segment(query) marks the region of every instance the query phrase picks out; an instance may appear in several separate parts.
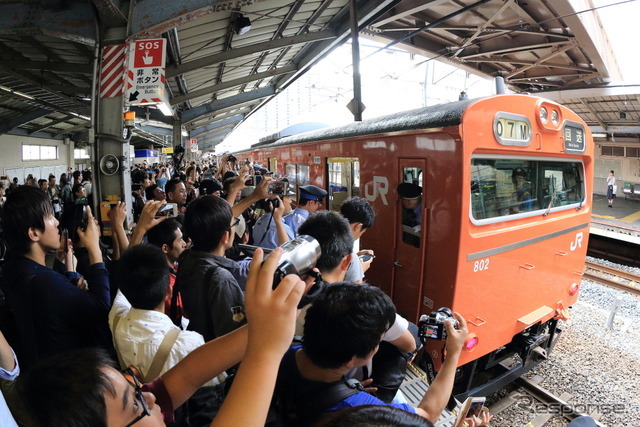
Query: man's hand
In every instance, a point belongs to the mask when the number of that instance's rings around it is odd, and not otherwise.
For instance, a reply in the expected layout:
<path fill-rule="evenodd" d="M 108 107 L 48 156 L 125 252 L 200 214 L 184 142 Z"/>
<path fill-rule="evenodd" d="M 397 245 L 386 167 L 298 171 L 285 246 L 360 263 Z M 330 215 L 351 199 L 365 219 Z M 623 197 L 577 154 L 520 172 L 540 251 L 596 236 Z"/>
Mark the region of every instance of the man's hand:
<path fill-rule="evenodd" d="M 255 251 L 248 275 L 245 296 L 245 306 L 248 323 L 249 333 L 247 353 L 255 351 L 281 356 L 289 348 L 294 334 L 297 311 L 297 306 L 305 289 L 305 284 L 297 275 L 288 275 L 282 279 L 276 289 L 272 289 L 274 274 L 283 252 L 281 248 L 276 248 L 263 264 L 263 252 L 260 248 Z"/>
<path fill-rule="evenodd" d="M 452 321 L 448 320 L 445 323 L 445 328 L 447 333 L 446 346 L 447 355 L 458 355 L 461 351 L 468 334 L 467 323 L 465 319 L 459 313 L 455 312 L 453 314 L 458 323 L 458 329 L 455 329 Z"/>
<path fill-rule="evenodd" d="M 235 178 L 234 182 L 231 184 L 229 193 L 234 195 L 238 192 L 247 187 L 245 184 L 249 177 L 249 174 L 245 172 L 241 175 L 236 177 Z"/>
<path fill-rule="evenodd" d="M 92 214 L 90 206 L 86 206 L 87 218 L 87 227 L 84 231 L 79 227 L 77 231 L 78 236 L 82 245 L 86 247 L 89 253 L 90 265 L 101 262 L 103 262 L 102 254 L 99 243 L 100 233 L 100 229 L 97 222 Z"/>
<path fill-rule="evenodd" d="M 272 177 L 267 176 L 263 176 L 262 179 L 252 194 L 254 200 L 258 200 L 267 198 L 270 196 L 269 191 L 269 184 L 274 181 Z"/>
<path fill-rule="evenodd" d="M 273 202 L 269 202 L 272 204 L 273 210 L 272 208 L 273 216 L 274 220 L 279 220 L 282 218 L 284 211 L 285 206 L 282 200 L 278 195 L 274 198 L 278 200 L 278 205 L 277 207 L 273 207 Z"/>
<path fill-rule="evenodd" d="M 163 201 L 152 201 L 154 200 L 146 202 L 139 218 L 136 228 L 141 227 L 142 230 L 147 231 L 168 218 L 165 216 L 157 218 L 155 216 L 159 208 L 167 202 Z"/>
<path fill-rule="evenodd" d="M 371 264 L 373 261 L 373 257 L 370 258 L 366 261 L 362 260 L 364 259 L 358 258 L 362 255 L 374 255 L 374 251 L 372 250 L 362 250 L 358 252 L 357 251 L 358 259 L 360 260 L 362 267 L 363 273 L 367 273 L 365 272 L 370 268 Z"/>
<path fill-rule="evenodd" d="M 112 226 L 120 225 L 120 226 L 124 227 L 124 223 L 126 218 L 126 205 L 124 202 L 118 201 L 113 208 L 112 207 L 108 213 L 108 216 L 111 222 Z"/>

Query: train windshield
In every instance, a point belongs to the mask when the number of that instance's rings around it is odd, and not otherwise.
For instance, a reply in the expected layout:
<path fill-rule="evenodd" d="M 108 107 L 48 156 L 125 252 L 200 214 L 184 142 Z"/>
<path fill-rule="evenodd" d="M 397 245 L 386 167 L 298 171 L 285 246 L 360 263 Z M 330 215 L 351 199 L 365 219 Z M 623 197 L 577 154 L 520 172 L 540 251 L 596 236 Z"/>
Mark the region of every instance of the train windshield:
<path fill-rule="evenodd" d="M 481 221 L 496 218 L 517 218 L 571 208 L 583 204 L 585 196 L 583 164 L 578 161 L 563 161 L 555 159 L 534 160 L 510 158 L 498 159 L 473 158 L 471 168 L 471 212 L 473 220 L 489 223 L 494 221 Z"/>

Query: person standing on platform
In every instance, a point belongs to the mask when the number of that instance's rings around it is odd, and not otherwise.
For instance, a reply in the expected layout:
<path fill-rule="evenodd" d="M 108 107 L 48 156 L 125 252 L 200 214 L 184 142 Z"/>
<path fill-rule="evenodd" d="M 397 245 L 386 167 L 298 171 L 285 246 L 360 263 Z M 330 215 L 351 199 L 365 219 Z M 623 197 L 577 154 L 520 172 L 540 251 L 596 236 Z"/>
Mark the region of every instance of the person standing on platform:
<path fill-rule="evenodd" d="M 616 180 L 613 169 L 611 170 L 607 178 L 607 193 L 608 207 L 612 208 L 613 200 L 614 200 L 616 196 L 615 194 Z"/>
<path fill-rule="evenodd" d="M 296 237 L 298 235 L 297 231 L 299 227 L 309 216 L 311 214 L 317 211 L 323 204 L 323 200 L 327 195 L 326 191 L 314 185 L 299 186 L 300 192 L 298 206 L 292 213 L 284 217 L 284 221 L 293 231 Z"/>

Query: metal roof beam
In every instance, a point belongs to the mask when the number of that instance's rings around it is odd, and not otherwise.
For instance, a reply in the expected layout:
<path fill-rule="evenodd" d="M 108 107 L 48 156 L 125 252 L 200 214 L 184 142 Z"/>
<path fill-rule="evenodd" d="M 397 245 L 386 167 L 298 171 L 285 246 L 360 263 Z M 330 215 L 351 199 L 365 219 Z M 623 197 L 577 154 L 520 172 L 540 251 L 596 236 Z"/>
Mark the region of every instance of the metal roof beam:
<path fill-rule="evenodd" d="M 216 114 L 212 115 L 209 117 L 205 116 L 197 121 L 192 122 L 185 126 L 184 125 L 185 130 L 190 131 L 196 130 L 201 126 L 198 126 L 198 121 L 206 118 L 208 122 L 215 120 L 219 121 L 239 114 L 245 115 L 251 112 L 251 106 L 246 106 L 241 108 L 236 108 L 231 111 L 227 111 L 221 110 L 217 111 Z"/>
<path fill-rule="evenodd" d="M 197 137 L 200 135 L 204 135 L 217 129 L 230 124 L 234 125 L 240 122 L 244 119 L 245 115 L 243 114 L 239 114 L 220 120 L 203 127 L 201 127 L 189 133 L 191 137 Z"/>
<path fill-rule="evenodd" d="M 628 134 L 635 133 L 640 133 L 640 126 L 608 126 L 604 127 L 600 126 L 590 126 L 592 133 L 625 133 L 623 134 L 630 133 Z"/>
<path fill-rule="evenodd" d="M 93 72 L 93 65 L 86 63 L 79 63 L 44 61 L 38 61 L 18 60 L 18 61 L 8 58 L 0 58 L 0 62 L 4 63 L 6 67 L 15 70 L 36 70 L 40 72 L 43 70 L 56 72 L 85 73 L 91 75 Z"/>
<path fill-rule="evenodd" d="M 202 135 L 197 139 L 199 139 L 205 142 L 212 139 L 220 137 L 226 137 L 233 129 L 238 123 L 232 123 L 222 126 L 214 131 L 209 131 L 206 135 Z"/>
<path fill-rule="evenodd" d="M 0 134 L 6 133 L 11 130 L 31 121 L 42 117 L 46 115 L 51 113 L 53 111 L 46 109 L 39 109 L 30 111 L 12 120 L 6 121 L 0 124 Z"/>
<path fill-rule="evenodd" d="M 226 98 L 216 100 L 208 104 L 193 108 L 182 113 L 182 123 L 184 124 L 196 120 L 202 116 L 220 109 L 232 107 L 236 105 L 255 100 L 271 96 L 275 94 L 275 86 L 268 86 L 249 92 L 247 92 Z"/>
<path fill-rule="evenodd" d="M 463 44 L 454 52 L 453 57 L 457 57 L 462 51 L 464 49 L 475 41 L 482 33 L 505 9 L 510 7 L 514 0 L 507 0 L 483 25 L 479 27 L 475 30 L 474 34 L 464 40 Z"/>
<path fill-rule="evenodd" d="M 56 120 L 52 120 L 51 122 L 44 125 L 42 125 L 28 131 L 29 135 L 43 130 L 48 128 L 75 118 L 75 116 L 67 115 L 61 119 Z"/>
<path fill-rule="evenodd" d="M 434 7 L 448 2 L 451 0 L 435 0 L 433 1 L 423 1 L 403 2 L 399 5 L 394 7 L 388 14 L 385 14 L 385 18 L 378 21 L 372 24 L 372 27 L 380 28 L 380 27 L 389 23 L 392 23 L 406 17 L 409 17 L 426 9 Z"/>
<path fill-rule="evenodd" d="M 633 95 L 640 95 L 640 83 L 638 84 L 615 84 L 599 87 L 575 89 L 542 92 L 536 93 L 540 96 L 556 101 L 568 100 L 586 98 Z"/>
<path fill-rule="evenodd" d="M 261 52 L 280 48 L 292 45 L 336 38 L 336 34 L 331 30 L 323 30 L 316 32 L 312 32 L 260 43 L 256 43 L 245 47 L 239 48 L 202 58 L 179 65 L 167 67 L 166 72 L 166 77 L 169 78 L 191 71 L 199 69 L 232 59 Z"/>
<path fill-rule="evenodd" d="M 208 140 L 203 142 L 203 146 L 201 146 L 199 142 L 198 145 L 199 149 L 212 149 L 217 145 L 221 143 L 226 137 L 226 135 L 222 137 L 218 137 L 214 139 Z"/>
<path fill-rule="evenodd" d="M 171 105 L 175 105 L 198 97 L 208 95 L 225 89 L 270 77 L 277 75 L 284 74 L 297 71 L 297 67 L 291 65 L 290 65 L 274 69 L 264 72 L 253 74 L 243 77 L 192 91 L 186 94 L 173 97 L 170 101 Z"/>
<path fill-rule="evenodd" d="M 521 67 L 506 75 L 505 78 L 509 78 L 526 71 L 529 69 L 536 67 L 543 64 L 548 60 L 565 52 L 573 48 L 575 44 L 571 43 L 563 47 L 559 47 L 555 49 L 550 53 L 542 57 L 537 61 L 532 64 L 522 67 Z"/>
<path fill-rule="evenodd" d="M 516 46 L 505 47 L 505 48 L 486 51 L 458 57 L 462 60 L 466 60 L 470 58 L 481 57 L 488 57 L 491 59 L 491 55 L 500 55 L 525 51 L 529 52 L 529 51 L 548 48 L 563 47 L 567 45 L 566 40 L 561 42 L 553 42 L 547 43 L 531 44 Z"/>

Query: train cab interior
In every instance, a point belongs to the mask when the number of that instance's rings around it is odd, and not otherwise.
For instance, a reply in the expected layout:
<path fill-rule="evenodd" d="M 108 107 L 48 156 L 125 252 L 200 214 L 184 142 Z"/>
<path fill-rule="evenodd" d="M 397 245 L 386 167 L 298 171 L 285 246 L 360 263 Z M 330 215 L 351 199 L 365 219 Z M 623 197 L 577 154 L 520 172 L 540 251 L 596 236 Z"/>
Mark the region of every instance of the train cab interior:
<path fill-rule="evenodd" d="M 495 219 L 536 212 L 544 213 L 554 208 L 584 203 L 585 192 L 583 186 L 583 165 L 578 161 L 498 159 L 472 159 L 472 168 L 471 194 L 472 202 L 472 215 L 474 220 L 479 221 Z"/>

